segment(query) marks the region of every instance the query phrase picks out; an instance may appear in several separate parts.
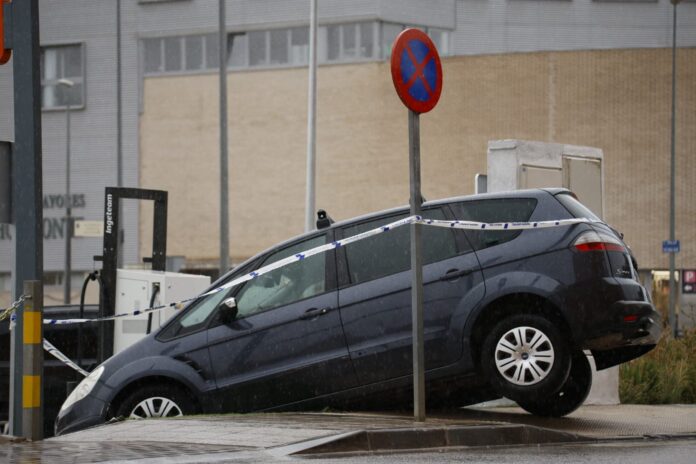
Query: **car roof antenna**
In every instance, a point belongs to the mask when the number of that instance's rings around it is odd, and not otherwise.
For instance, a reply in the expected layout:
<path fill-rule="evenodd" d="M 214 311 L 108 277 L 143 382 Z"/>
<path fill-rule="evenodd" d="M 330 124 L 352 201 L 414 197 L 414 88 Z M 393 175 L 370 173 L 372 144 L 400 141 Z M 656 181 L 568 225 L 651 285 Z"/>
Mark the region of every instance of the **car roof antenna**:
<path fill-rule="evenodd" d="M 325 210 L 321 209 L 317 211 L 317 217 L 316 226 L 318 230 L 330 227 L 335 221 L 327 214 Z"/>

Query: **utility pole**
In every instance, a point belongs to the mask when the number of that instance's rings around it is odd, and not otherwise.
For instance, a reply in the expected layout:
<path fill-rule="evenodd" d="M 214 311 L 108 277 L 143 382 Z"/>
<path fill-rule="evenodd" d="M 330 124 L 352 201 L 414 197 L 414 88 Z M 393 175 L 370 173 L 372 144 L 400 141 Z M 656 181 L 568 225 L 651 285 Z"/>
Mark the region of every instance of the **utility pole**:
<path fill-rule="evenodd" d="M 72 229 L 71 198 L 71 106 L 70 104 L 71 92 L 74 82 L 68 79 L 59 79 L 58 85 L 64 87 L 66 94 L 66 179 L 65 204 L 66 211 L 65 234 L 64 290 L 64 295 L 63 302 L 67 305 L 71 303 L 71 251 Z"/>
<path fill-rule="evenodd" d="M 220 129 L 220 275 L 224 274 L 229 268 L 229 199 L 228 158 L 228 132 L 227 109 L 227 45 L 225 0 L 219 0 L 219 87 Z"/>
<path fill-rule="evenodd" d="M 43 250 L 41 108 L 39 25 L 39 0 L 23 0 L 11 2 L 13 21 L 12 28 L 15 140 L 13 151 L 13 211 L 22 213 L 15 213 L 15 246 L 13 284 L 14 293 L 13 300 L 24 294 L 24 281 L 43 281 Z M 16 312 L 16 325 L 11 335 L 10 378 L 10 430 L 13 435 L 23 435 L 23 395 L 24 381 L 23 358 L 24 309 L 20 306 Z"/>
<path fill-rule="evenodd" d="M 677 28 L 677 6 L 682 0 L 672 0 L 673 8 L 672 66 L 671 119 L 671 145 L 670 168 L 670 220 L 669 228 L 670 240 L 673 244 L 675 240 L 675 192 L 676 136 L 676 50 Z M 675 253 L 673 250 L 669 255 L 669 320 L 672 337 L 676 337 L 678 332 L 676 316 L 676 298 L 677 288 L 675 280 Z"/>
<path fill-rule="evenodd" d="M 123 171 L 122 140 L 122 104 L 121 47 L 121 0 L 116 0 L 116 109 L 117 129 L 116 134 L 117 142 L 116 161 L 117 187 L 123 187 Z M 117 260 L 118 266 L 123 266 L 123 251 L 124 247 L 120 245 Z M 123 236 L 123 229 L 118 231 L 119 241 Z"/>
<path fill-rule="evenodd" d="M 317 59 L 316 55 L 317 35 L 317 0 L 311 0 L 310 13 L 309 44 L 309 80 L 308 103 L 307 156 L 306 179 L 306 198 L 305 233 L 314 229 L 315 194 L 316 166 L 316 77 Z"/>

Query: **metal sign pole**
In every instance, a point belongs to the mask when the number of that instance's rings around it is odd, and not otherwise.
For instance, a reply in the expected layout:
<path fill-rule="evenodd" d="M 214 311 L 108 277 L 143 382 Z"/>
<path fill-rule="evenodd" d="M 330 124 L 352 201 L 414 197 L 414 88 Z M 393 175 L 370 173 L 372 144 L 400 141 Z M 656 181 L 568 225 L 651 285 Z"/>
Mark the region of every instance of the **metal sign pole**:
<path fill-rule="evenodd" d="M 423 284 L 422 279 L 422 260 L 421 225 L 413 222 L 410 226 L 411 258 L 412 279 L 411 288 L 413 353 L 413 361 L 414 417 L 415 421 L 425 421 L 425 387 L 424 364 L 423 308 L 422 299 Z M 409 160 L 410 182 L 410 214 L 420 216 L 422 203 L 420 168 L 420 149 L 419 114 L 409 109 Z"/>
<path fill-rule="evenodd" d="M 41 119 L 41 103 L 39 29 L 39 0 L 26 0 L 11 2 L 13 18 L 13 53 L 15 142 L 13 152 L 13 190 L 12 195 L 15 229 L 15 248 L 13 281 L 15 298 L 24 293 L 24 281 L 34 280 L 43 281 L 43 234 Z M 23 350 L 24 310 L 19 308 L 16 313 L 16 325 L 12 333 L 10 365 L 10 411 L 11 435 L 22 435 L 23 405 Z"/>
<path fill-rule="evenodd" d="M 396 38 L 392 47 L 391 66 L 392 79 L 398 96 L 409 110 L 409 160 L 410 182 L 410 215 L 420 217 L 423 201 L 421 193 L 419 115 L 435 108 L 442 90 L 442 67 L 437 49 L 432 41 L 424 32 L 417 29 L 410 28 L 401 32 Z M 412 280 L 411 286 L 412 304 L 412 332 L 414 415 L 415 420 L 420 422 L 425 421 L 425 379 L 423 293 L 421 223 L 411 223 L 411 258 Z"/>

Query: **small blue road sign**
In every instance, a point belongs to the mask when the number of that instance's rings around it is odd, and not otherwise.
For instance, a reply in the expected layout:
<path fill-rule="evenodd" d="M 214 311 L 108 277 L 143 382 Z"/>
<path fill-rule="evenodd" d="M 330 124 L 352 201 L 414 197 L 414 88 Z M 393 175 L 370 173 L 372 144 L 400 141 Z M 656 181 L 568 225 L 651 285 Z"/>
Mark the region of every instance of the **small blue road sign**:
<path fill-rule="evenodd" d="M 664 240 L 663 243 L 662 248 L 664 253 L 679 253 L 680 251 L 680 241 L 678 240 Z"/>
<path fill-rule="evenodd" d="M 392 78 L 398 95 L 407 108 L 417 113 L 424 113 L 433 109 L 439 100 L 442 89 L 442 67 L 438 52 L 433 42 L 423 31 L 416 29 L 406 29 L 399 34 L 394 43 L 392 49 L 391 66 Z"/>

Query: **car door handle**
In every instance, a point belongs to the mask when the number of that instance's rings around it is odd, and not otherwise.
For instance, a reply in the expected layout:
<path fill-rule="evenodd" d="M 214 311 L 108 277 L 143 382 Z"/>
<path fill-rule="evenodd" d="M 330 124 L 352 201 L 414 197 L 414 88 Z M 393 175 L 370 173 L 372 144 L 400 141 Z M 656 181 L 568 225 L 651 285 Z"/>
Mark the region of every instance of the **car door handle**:
<path fill-rule="evenodd" d="M 299 318 L 303 320 L 313 319 L 326 314 L 330 311 L 331 308 L 325 307 L 327 308 L 311 308 L 305 311 L 306 312 L 299 317 Z"/>
<path fill-rule="evenodd" d="M 464 276 L 468 275 L 472 273 L 474 269 L 459 270 L 457 269 L 450 269 L 438 280 L 443 281 L 452 281 Z"/>

